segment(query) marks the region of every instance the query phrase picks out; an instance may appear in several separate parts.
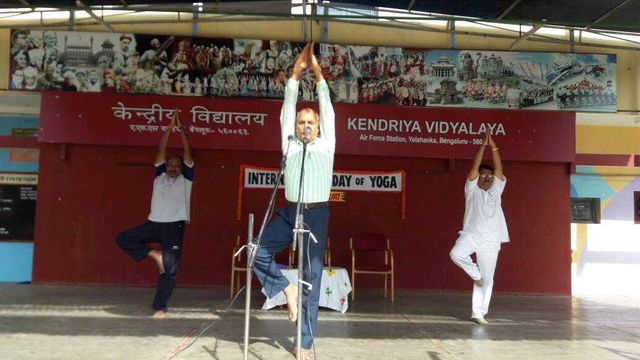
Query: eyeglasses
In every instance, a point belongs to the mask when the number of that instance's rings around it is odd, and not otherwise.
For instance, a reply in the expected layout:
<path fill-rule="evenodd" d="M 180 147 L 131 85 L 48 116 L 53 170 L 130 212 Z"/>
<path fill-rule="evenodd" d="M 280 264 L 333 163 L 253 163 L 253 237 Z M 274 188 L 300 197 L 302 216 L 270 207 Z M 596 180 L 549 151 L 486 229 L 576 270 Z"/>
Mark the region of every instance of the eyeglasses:
<path fill-rule="evenodd" d="M 485 179 L 483 178 L 491 179 L 495 176 L 491 174 L 480 174 L 479 177 Z"/>

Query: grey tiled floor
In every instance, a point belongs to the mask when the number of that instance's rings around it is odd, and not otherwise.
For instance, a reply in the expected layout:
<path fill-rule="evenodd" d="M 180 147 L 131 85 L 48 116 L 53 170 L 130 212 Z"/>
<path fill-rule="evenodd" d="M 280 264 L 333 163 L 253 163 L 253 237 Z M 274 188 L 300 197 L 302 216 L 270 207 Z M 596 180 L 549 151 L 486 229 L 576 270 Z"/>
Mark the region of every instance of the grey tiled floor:
<path fill-rule="evenodd" d="M 488 326 L 477 325 L 468 321 L 470 293 L 411 292 L 397 291 L 395 304 L 385 303 L 379 291 L 359 291 L 357 302 L 351 303 L 346 315 L 326 309 L 320 312 L 319 333 L 315 343 L 318 359 L 640 359 L 640 299 L 628 297 L 531 296 L 494 294 Z M 228 304 L 228 289 L 176 289 L 172 298 L 170 315 L 164 320 L 150 320 L 149 303 L 153 294 L 153 288 L 29 285 L 0 284 L 0 359 L 169 359 L 173 353 L 191 343 L 195 335 L 211 325 L 192 345 L 176 355 L 173 359 L 242 359 L 242 347 L 244 296 L 240 298 L 232 309 L 221 317 Z M 250 346 L 250 359 L 294 359 L 288 352 L 292 347 L 293 325 L 287 322 L 285 310 L 257 310 L 264 299 L 255 289 Z"/>

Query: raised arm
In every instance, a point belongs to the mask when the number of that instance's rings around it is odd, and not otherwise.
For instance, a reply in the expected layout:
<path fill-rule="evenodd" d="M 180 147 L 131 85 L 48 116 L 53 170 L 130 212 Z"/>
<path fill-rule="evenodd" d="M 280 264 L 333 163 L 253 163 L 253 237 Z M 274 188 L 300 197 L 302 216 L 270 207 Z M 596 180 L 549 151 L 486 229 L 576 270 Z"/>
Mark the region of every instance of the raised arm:
<path fill-rule="evenodd" d="M 309 55 L 312 50 L 312 43 L 308 43 L 303 49 L 302 51 L 296 58 L 291 78 L 299 82 L 302 72 L 309 66 Z"/>
<path fill-rule="evenodd" d="M 495 177 L 499 178 L 501 181 L 505 181 L 505 176 L 504 176 L 502 164 L 498 146 L 495 143 L 490 134 L 488 134 L 488 143 L 491 148 L 492 157 L 494 169 L 493 173 Z"/>
<path fill-rule="evenodd" d="M 180 131 L 180 135 L 182 140 L 183 146 L 183 159 L 184 163 L 190 166 L 193 165 L 193 161 L 190 141 L 186 131 L 183 127 L 182 123 L 180 119 L 179 110 L 176 109 L 174 113 L 177 122 L 177 126 Z"/>
<path fill-rule="evenodd" d="M 479 174 L 479 168 L 481 164 L 484 155 L 485 147 L 487 146 L 489 137 L 487 132 L 487 134 L 483 142 L 475 156 L 473 160 L 473 163 L 471 168 L 467 176 L 468 180 L 472 181 L 477 179 Z"/>
<path fill-rule="evenodd" d="M 285 94 L 280 116 L 282 148 L 284 153 L 288 143 L 288 135 L 295 135 L 296 106 L 298 95 L 299 80 L 302 73 L 308 66 L 307 56 L 309 45 L 307 45 L 297 57 L 295 61 L 291 78 L 287 82 L 285 89 Z"/>
<path fill-rule="evenodd" d="M 176 114 L 175 112 L 169 125 L 165 131 L 161 140 L 155 160 L 155 165 L 160 164 L 166 162 L 166 148 L 172 131 L 176 124 Z"/>
<path fill-rule="evenodd" d="M 314 43 L 310 43 L 306 46 L 308 47 L 308 53 L 310 65 L 311 70 L 313 71 L 316 83 L 320 82 L 324 79 L 321 68 L 317 59 L 313 51 L 314 51 Z"/>
<path fill-rule="evenodd" d="M 321 68 L 313 52 L 313 43 L 311 42 L 309 51 L 310 63 L 311 63 L 310 67 L 314 74 L 316 82 L 316 90 L 318 94 L 319 108 L 319 122 L 320 132 L 323 139 L 328 142 L 331 146 L 335 147 L 335 114 L 331 102 L 329 88 L 323 76 Z"/>

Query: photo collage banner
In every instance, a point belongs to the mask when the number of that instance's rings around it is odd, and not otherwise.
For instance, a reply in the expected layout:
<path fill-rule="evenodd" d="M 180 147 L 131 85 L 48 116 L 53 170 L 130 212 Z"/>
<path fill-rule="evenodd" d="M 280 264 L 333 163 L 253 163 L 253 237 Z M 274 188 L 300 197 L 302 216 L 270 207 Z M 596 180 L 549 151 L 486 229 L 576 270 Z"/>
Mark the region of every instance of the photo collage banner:
<path fill-rule="evenodd" d="M 329 85 L 334 103 L 345 103 L 509 109 L 526 109 L 609 112 L 616 112 L 616 55 L 468 50 L 431 50 L 372 46 L 317 44 L 314 51 Z M 76 32 L 41 30 L 12 30 L 11 37 L 9 88 L 15 90 L 48 91 L 107 92 L 187 96 L 283 98 L 286 79 L 291 75 L 295 58 L 305 43 L 269 40 L 229 39 L 120 33 Z M 305 100 L 315 100 L 314 77 L 307 71 L 300 81 L 299 98 Z"/>

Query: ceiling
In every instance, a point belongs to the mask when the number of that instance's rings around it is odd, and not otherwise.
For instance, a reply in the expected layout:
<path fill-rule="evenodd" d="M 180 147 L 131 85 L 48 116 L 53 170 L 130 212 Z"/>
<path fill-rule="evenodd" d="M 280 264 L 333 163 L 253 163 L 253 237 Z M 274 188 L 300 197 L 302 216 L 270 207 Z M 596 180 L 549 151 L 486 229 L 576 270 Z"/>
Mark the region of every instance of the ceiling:
<path fill-rule="evenodd" d="M 411 0 L 369 1 L 354 0 L 350 1 L 331 1 L 329 6 L 340 6 L 359 9 L 373 9 L 374 6 L 431 13 L 456 17 L 471 17 L 488 21 L 531 25 L 536 24 L 557 25 L 582 29 L 601 29 L 632 32 L 640 32 L 640 0 L 565 0 L 561 2 L 554 0 L 440 0 L 427 1 Z M 34 0 L 0 1 L 1 8 L 49 7 L 71 9 L 84 9 L 88 6 L 93 8 L 105 5 L 136 11 L 170 11 L 193 12 L 193 2 L 171 1 L 115 0 L 109 1 L 77 0 L 44 1 Z M 202 12 L 222 14 L 246 14 L 285 17 L 291 17 L 291 1 L 286 0 L 274 1 L 239 1 L 220 0 L 216 1 L 203 1 L 204 5 Z"/>
<path fill-rule="evenodd" d="M 640 32 L 640 0 L 565 0 L 561 2 L 556 0 L 503 0 L 487 1 L 457 0 L 413 1 L 407 0 L 397 1 L 362 1 L 354 0 L 347 3 L 356 4 L 363 4 L 396 8 L 407 9 L 414 11 L 428 12 L 492 20 L 500 20 L 515 23 L 525 23 L 529 24 L 542 23 L 562 25 L 572 27 L 595 27 L 601 29 L 622 30 Z"/>

